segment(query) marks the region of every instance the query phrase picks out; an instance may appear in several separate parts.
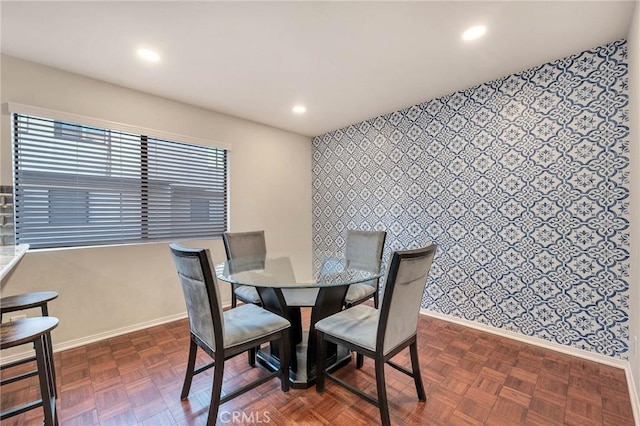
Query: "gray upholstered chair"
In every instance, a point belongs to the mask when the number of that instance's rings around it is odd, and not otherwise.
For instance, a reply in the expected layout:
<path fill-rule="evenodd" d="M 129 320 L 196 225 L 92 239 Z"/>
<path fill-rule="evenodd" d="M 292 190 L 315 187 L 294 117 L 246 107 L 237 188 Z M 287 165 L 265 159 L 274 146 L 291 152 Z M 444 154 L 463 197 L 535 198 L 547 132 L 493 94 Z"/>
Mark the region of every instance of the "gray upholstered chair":
<path fill-rule="evenodd" d="M 194 375 L 214 367 L 213 383 L 207 425 L 215 425 L 219 406 L 231 399 L 266 382 L 276 376 L 280 377 L 282 391 L 287 392 L 289 388 L 289 335 L 290 323 L 282 317 L 253 304 L 245 304 L 227 311 L 222 310 L 218 285 L 208 250 L 187 248 L 176 244 L 170 244 L 171 250 L 186 301 L 190 330 L 190 346 L 186 373 L 180 399 L 187 399 Z M 278 340 L 281 359 L 280 370 L 269 374 L 225 395 L 221 398 L 222 385 L 225 360 L 252 349 L 261 344 Z M 198 346 L 208 354 L 214 361 L 195 369 L 196 355 Z"/>
<path fill-rule="evenodd" d="M 253 231 L 251 232 L 228 232 L 223 234 L 223 239 L 227 260 L 250 257 L 266 257 L 266 244 L 264 231 Z M 237 298 L 246 303 L 252 303 L 257 305 L 261 305 L 261 300 L 257 291 L 254 287 L 237 285 L 232 284 L 232 308 L 237 306 Z"/>
<path fill-rule="evenodd" d="M 325 376 L 379 408 L 383 425 L 390 425 L 390 418 L 385 384 L 384 367 L 385 363 L 408 375 L 413 377 L 419 400 L 425 402 L 426 396 L 420 373 L 417 344 L 417 327 L 419 310 L 426 281 L 437 247 L 433 244 L 424 248 L 393 253 L 387 277 L 381 308 L 377 309 L 364 305 L 358 305 L 335 314 L 319 321 L 314 325 L 317 332 L 317 370 L 316 389 L 321 394 L 324 390 Z M 374 359 L 377 390 L 377 399 L 359 390 L 325 371 L 326 353 L 327 342 L 332 342 Z M 412 370 L 389 361 L 408 345 L 410 350 Z"/>
<path fill-rule="evenodd" d="M 365 270 L 377 270 L 380 265 L 386 237 L 386 231 L 370 231 L 348 230 L 347 233 L 345 257 L 349 264 Z M 364 283 L 353 284 L 349 286 L 345 299 L 345 307 L 350 307 L 361 303 L 369 299 L 373 296 L 374 300 L 374 305 L 377 309 L 379 305 L 379 279 L 375 279 Z"/>

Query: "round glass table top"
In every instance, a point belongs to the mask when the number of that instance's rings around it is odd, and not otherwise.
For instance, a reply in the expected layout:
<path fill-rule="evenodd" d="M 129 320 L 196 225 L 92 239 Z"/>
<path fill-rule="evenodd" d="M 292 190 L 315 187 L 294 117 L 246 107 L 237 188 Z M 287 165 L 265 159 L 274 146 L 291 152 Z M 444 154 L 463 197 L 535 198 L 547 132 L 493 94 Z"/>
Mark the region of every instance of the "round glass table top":
<path fill-rule="evenodd" d="M 322 260 L 320 268 L 313 279 L 296 279 L 291 258 L 287 256 L 276 256 L 272 257 L 268 256 L 237 258 L 215 266 L 217 279 L 234 284 L 258 287 L 285 288 L 315 288 L 347 285 L 370 281 L 382 276 L 379 261 L 346 260 L 338 257 L 328 257 Z"/>

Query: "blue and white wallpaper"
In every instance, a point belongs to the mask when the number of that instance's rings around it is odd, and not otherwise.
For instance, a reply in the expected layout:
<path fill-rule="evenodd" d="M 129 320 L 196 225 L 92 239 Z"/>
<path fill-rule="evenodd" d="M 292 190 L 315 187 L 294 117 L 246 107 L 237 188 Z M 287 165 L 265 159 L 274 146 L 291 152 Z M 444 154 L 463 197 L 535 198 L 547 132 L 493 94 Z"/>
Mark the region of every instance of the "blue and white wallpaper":
<path fill-rule="evenodd" d="M 386 230 L 388 234 L 384 256 L 386 260 L 392 251 L 417 247 L 433 241 L 440 247 L 421 302 L 423 308 L 600 354 L 626 359 L 628 350 L 629 238 L 629 167 L 628 88 L 626 40 L 621 40 L 434 100 L 313 138 L 313 206 L 314 248 L 316 255 L 343 249 L 347 228 Z"/>

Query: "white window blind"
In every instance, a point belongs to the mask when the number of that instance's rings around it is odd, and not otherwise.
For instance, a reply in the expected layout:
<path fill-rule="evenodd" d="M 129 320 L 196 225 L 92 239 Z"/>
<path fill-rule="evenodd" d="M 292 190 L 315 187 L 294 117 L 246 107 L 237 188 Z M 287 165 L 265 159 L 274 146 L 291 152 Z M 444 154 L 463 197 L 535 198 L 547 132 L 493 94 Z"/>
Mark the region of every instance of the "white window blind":
<path fill-rule="evenodd" d="M 14 113 L 13 117 L 16 242 L 30 244 L 32 248 L 66 247 L 141 242 L 177 239 L 219 237 L 227 228 L 227 150 L 160 139 L 142 135 Z"/>

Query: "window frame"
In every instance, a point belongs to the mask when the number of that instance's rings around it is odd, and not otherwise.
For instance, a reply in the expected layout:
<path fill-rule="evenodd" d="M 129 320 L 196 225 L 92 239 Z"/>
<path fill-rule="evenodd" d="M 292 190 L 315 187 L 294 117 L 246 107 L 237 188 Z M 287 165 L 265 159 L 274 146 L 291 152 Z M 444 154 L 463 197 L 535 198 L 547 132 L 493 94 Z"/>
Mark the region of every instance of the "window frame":
<path fill-rule="evenodd" d="M 211 168 L 216 184 L 212 187 L 206 187 L 199 192 L 204 194 L 222 186 L 222 199 L 209 199 L 208 206 L 217 206 L 217 213 L 208 213 L 213 221 L 214 233 L 203 236 L 188 235 L 183 232 L 185 224 L 173 227 L 174 215 L 169 218 L 170 225 L 156 226 L 156 231 L 150 231 L 148 211 L 149 207 L 149 189 L 145 194 L 144 183 L 150 182 L 149 169 L 140 166 L 140 225 L 139 238 L 135 239 L 128 235 L 118 234 L 117 227 L 104 233 L 114 237 L 107 242 L 91 241 L 68 242 L 62 241 L 50 244 L 39 243 L 31 247 L 37 249 L 65 249 L 72 248 L 154 243 L 181 240 L 213 239 L 220 238 L 222 232 L 228 231 L 230 218 L 230 168 L 231 150 L 229 145 L 214 141 L 166 132 L 73 114 L 56 111 L 14 103 L 8 103 L 7 108 L 11 114 L 12 168 L 14 188 L 14 196 L 17 195 L 16 180 L 16 172 L 19 160 L 16 153 L 17 140 L 15 114 L 43 119 L 51 121 L 52 138 L 56 139 L 68 124 L 84 127 L 103 132 L 109 152 L 112 148 L 107 139 L 119 132 L 132 134 L 140 138 L 140 165 L 148 143 L 155 143 L 157 147 L 166 144 L 188 150 L 190 146 L 221 151 L 211 151 L 215 162 L 224 161 L 222 168 L 217 172 L 215 168 Z M 191 223 L 203 223 L 193 219 L 202 218 L 204 202 L 190 200 L 186 202 L 190 205 L 187 226 Z M 186 186 L 189 182 L 176 180 L 175 185 L 169 183 L 169 190 L 171 194 L 181 186 Z M 67 140 L 85 141 L 92 138 L 84 138 L 84 129 L 80 129 L 77 139 L 67 133 Z M 15 239 L 17 243 L 28 242 L 26 236 L 20 241 L 18 217 L 16 217 Z M 88 193 L 86 200 L 87 217 L 84 221 L 90 220 L 91 193 Z M 185 158 L 176 153 L 174 160 Z M 103 180 L 107 182 L 113 177 L 106 175 Z M 14 215 L 18 209 L 18 203 L 14 203 Z M 173 207 L 172 194 L 169 198 L 169 204 Z M 180 177 L 170 172 L 169 177 Z M 118 191 L 117 187 L 112 187 L 108 190 Z M 62 121 L 62 125 L 55 124 Z M 189 155 L 196 155 L 195 151 Z M 222 178 L 219 171 L 223 172 Z"/>

